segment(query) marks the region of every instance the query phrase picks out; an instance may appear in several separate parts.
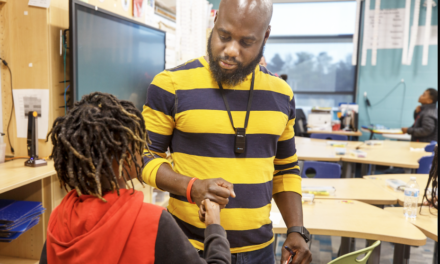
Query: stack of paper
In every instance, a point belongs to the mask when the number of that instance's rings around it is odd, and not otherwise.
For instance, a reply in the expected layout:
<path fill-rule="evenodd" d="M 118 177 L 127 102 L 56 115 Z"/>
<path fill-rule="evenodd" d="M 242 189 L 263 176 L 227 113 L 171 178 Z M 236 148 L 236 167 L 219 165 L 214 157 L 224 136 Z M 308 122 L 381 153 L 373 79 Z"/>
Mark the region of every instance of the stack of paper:
<path fill-rule="evenodd" d="M 41 202 L 24 201 L 6 200 L 0 200 L 0 242 L 10 242 L 15 239 L 28 230 L 39 223 L 40 215 L 46 210 L 42 206 Z"/>
<path fill-rule="evenodd" d="M 332 186 L 302 186 L 302 193 L 305 194 L 312 194 L 315 196 L 333 196 L 335 193 L 336 189 Z"/>

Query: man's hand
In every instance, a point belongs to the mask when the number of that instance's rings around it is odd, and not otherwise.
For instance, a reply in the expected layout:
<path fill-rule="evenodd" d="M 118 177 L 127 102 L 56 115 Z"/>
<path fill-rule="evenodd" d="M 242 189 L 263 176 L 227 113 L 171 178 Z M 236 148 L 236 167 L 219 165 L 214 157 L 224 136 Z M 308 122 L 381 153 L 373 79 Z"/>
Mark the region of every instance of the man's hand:
<path fill-rule="evenodd" d="M 284 247 L 286 246 L 293 250 L 296 254 L 292 261 L 292 264 L 307 264 L 311 263 L 312 259 L 312 255 L 309 249 L 307 244 L 302 236 L 298 233 L 290 233 L 287 237 L 283 245 L 283 246 L 281 254 L 281 264 L 286 264 L 286 262 L 289 258 L 290 254 Z"/>
<path fill-rule="evenodd" d="M 225 208 L 229 201 L 229 197 L 236 197 L 235 193 L 233 189 L 233 184 L 230 183 L 221 178 L 216 179 L 196 180 L 193 185 L 191 191 L 191 197 L 194 202 L 200 207 L 202 200 L 208 199 L 220 205 L 221 209 Z"/>
<path fill-rule="evenodd" d="M 408 130 L 408 128 L 401 128 L 402 132 L 405 134 L 407 134 Z"/>
<path fill-rule="evenodd" d="M 213 225 L 211 224 L 216 224 L 220 225 L 220 208 L 219 204 L 216 203 L 209 200 L 210 199 L 206 199 L 201 202 L 201 203 L 199 211 L 199 217 L 201 221 L 205 223 L 206 226 Z"/>

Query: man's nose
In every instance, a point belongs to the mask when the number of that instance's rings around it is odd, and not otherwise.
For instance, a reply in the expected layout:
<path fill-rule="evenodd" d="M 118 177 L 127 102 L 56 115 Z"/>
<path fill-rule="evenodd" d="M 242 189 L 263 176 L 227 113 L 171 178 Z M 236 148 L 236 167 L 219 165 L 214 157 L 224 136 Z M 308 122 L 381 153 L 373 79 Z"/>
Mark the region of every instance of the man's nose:
<path fill-rule="evenodd" d="M 239 55 L 239 44 L 235 41 L 231 41 L 226 47 L 224 51 L 225 56 L 231 58 L 237 58 Z"/>

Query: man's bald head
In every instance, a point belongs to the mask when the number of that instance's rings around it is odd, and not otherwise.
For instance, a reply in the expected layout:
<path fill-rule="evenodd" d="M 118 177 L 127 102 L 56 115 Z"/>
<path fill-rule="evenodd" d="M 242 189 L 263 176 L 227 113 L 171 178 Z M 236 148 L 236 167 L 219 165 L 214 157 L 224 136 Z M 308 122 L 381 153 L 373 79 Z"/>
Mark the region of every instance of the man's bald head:
<path fill-rule="evenodd" d="M 219 8 L 219 13 L 226 12 L 233 10 L 235 10 L 240 16 L 243 19 L 249 18 L 251 16 L 256 16 L 261 19 L 264 23 L 265 27 L 269 26 L 272 16 L 273 10 L 273 5 L 272 0 L 221 0 Z"/>
<path fill-rule="evenodd" d="M 208 41 L 208 58 L 211 72 L 215 80 L 222 83 L 234 86 L 244 81 L 254 71 L 263 55 L 264 46 L 270 34 L 271 29 L 270 24 L 272 13 L 272 0 L 222 0 L 215 21 L 215 25 Z"/>

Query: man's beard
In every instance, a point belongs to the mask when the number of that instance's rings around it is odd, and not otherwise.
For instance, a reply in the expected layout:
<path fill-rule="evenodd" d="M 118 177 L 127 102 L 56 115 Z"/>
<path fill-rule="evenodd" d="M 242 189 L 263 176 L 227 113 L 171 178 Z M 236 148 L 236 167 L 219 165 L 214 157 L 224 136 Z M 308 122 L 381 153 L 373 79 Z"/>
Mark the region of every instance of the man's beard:
<path fill-rule="evenodd" d="M 214 58 L 211 47 L 211 42 L 213 31 L 212 31 L 208 40 L 208 47 L 207 47 L 209 59 L 209 64 L 211 73 L 216 82 L 225 84 L 231 86 L 235 86 L 244 81 L 245 81 L 248 75 L 251 74 L 259 63 L 263 55 L 264 47 L 264 42 L 262 45 L 258 54 L 254 60 L 250 62 L 247 66 L 243 66 L 243 64 L 235 60 L 235 57 L 221 56 Z M 232 61 L 237 64 L 237 68 L 232 72 L 225 72 L 219 64 L 220 60 Z"/>

